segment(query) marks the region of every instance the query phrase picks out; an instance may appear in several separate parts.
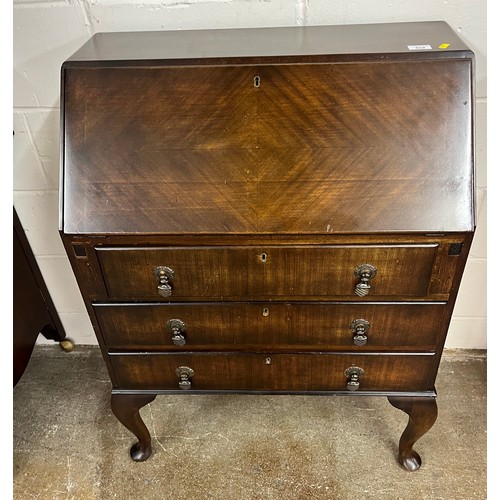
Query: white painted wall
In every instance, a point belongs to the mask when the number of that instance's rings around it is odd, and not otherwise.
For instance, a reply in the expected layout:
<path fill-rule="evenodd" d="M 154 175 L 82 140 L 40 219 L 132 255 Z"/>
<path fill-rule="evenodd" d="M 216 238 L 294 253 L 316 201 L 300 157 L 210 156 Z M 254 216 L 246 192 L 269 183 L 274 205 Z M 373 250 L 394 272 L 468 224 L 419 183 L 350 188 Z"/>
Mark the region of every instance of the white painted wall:
<path fill-rule="evenodd" d="M 13 0 L 14 128 L 14 203 L 68 335 L 78 344 L 97 344 L 96 339 L 58 234 L 58 192 L 59 72 L 61 63 L 93 34 L 100 31 L 122 31 L 277 26 L 443 20 L 449 23 L 475 52 L 477 59 L 476 139 L 477 145 L 478 228 L 449 333 L 447 348 L 486 348 L 486 51 L 486 0 L 387 0 L 383 2 L 371 0 L 44 0 Z M 40 335 L 38 343 L 47 343 Z"/>

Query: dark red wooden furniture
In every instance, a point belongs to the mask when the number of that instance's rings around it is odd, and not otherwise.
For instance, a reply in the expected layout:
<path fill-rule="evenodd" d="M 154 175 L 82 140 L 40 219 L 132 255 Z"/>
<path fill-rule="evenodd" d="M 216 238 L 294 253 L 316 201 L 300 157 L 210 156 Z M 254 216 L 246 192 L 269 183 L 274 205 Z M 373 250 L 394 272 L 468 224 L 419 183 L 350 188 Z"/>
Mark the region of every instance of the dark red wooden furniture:
<path fill-rule="evenodd" d="M 60 319 L 44 280 L 16 211 L 14 207 L 13 212 L 13 385 L 16 386 L 23 374 L 30 360 L 37 339 L 40 333 L 47 339 L 57 341 L 64 350 L 71 351 L 74 347 L 73 341 L 66 337 L 66 333 Z"/>

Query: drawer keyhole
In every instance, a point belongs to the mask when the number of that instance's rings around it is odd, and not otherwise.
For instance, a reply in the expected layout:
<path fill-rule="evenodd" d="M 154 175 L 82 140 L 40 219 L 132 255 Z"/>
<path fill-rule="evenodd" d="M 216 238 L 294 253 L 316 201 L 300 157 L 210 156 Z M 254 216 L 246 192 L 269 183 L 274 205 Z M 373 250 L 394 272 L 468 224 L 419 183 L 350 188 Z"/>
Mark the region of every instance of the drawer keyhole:
<path fill-rule="evenodd" d="M 261 80 L 260 76 L 255 76 L 254 79 L 254 85 L 256 88 L 260 87 Z"/>
<path fill-rule="evenodd" d="M 260 256 L 260 260 L 264 263 L 268 262 L 267 261 L 267 255 L 266 253 L 262 253 Z"/>

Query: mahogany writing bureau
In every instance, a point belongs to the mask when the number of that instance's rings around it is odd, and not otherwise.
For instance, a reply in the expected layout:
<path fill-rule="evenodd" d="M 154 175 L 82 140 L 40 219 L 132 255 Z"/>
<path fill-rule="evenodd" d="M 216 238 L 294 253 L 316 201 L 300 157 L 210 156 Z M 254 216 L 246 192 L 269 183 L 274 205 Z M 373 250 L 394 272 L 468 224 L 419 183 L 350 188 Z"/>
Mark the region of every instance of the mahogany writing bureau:
<path fill-rule="evenodd" d="M 416 470 L 422 463 L 412 444 L 433 426 L 437 414 L 435 380 L 449 323 L 475 227 L 473 153 L 474 55 L 444 22 L 97 34 L 62 65 L 62 119 L 61 234 L 88 310 L 112 381 L 111 410 L 139 440 L 130 451 L 134 461 L 146 460 L 151 453 L 151 439 L 138 411 L 159 394 L 213 393 L 379 395 L 409 415 L 409 423 L 400 440 L 399 462 L 408 470 Z"/>

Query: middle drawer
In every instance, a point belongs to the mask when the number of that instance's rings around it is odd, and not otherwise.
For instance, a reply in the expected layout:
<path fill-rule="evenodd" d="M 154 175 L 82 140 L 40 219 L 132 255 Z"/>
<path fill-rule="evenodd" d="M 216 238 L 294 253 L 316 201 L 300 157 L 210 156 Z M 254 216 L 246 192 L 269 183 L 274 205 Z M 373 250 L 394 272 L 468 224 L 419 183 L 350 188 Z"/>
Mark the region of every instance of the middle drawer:
<path fill-rule="evenodd" d="M 94 308 L 106 345 L 112 348 L 156 348 L 165 350 L 206 349 L 247 349 L 251 347 L 278 349 L 318 347 L 334 350 L 347 347 L 360 348 L 367 350 L 393 346 L 403 350 L 406 345 L 421 350 L 433 350 L 443 327 L 442 321 L 446 309 L 444 303 L 286 303 L 262 302 L 244 303 L 226 302 L 218 303 L 95 304 Z"/>

